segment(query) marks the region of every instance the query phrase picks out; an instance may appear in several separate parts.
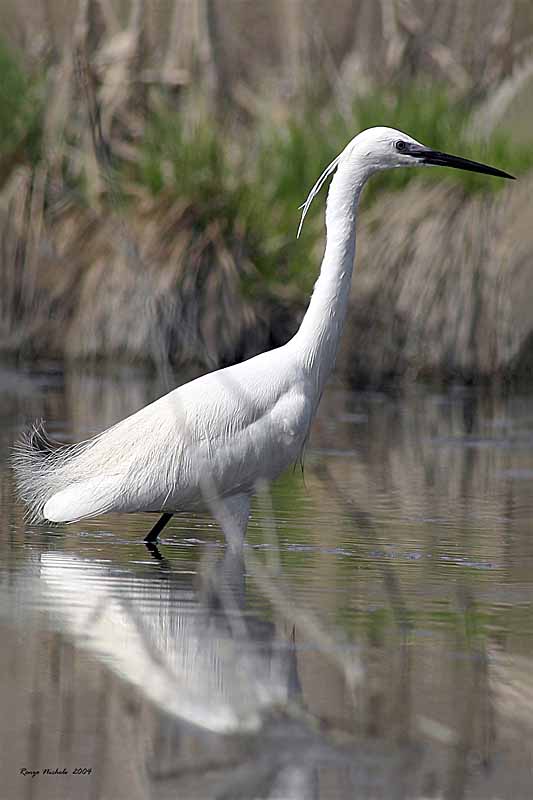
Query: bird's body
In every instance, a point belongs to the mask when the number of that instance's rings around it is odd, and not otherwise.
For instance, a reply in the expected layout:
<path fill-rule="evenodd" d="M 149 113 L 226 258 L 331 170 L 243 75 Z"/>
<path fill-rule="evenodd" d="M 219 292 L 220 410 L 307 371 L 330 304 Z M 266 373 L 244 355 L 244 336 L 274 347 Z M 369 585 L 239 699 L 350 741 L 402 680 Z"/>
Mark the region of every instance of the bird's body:
<path fill-rule="evenodd" d="M 271 480 L 299 456 L 312 418 L 312 395 L 302 370 L 286 346 L 277 350 L 277 358 L 282 357 L 283 366 L 276 368 L 274 352 L 262 354 L 246 362 L 203 376 L 174 390 L 120 422 L 88 443 L 77 455 L 77 480 L 52 495 L 43 508 L 43 517 L 58 522 L 65 522 L 114 510 L 123 512 L 148 511 L 172 512 L 207 508 L 211 499 L 210 490 L 220 497 L 252 493 L 257 480 Z"/>
<path fill-rule="evenodd" d="M 14 462 L 20 489 L 34 519 L 68 522 L 109 512 L 164 512 L 167 518 L 174 512 L 209 508 L 221 522 L 230 543 L 240 547 L 247 526 L 251 496 L 259 480 L 272 480 L 301 455 L 325 383 L 333 367 L 347 307 L 355 253 L 355 222 L 360 193 L 369 176 L 380 169 L 417 164 L 447 165 L 511 177 L 499 170 L 428 149 L 406 135 L 389 128 L 372 128 L 356 136 L 319 179 L 304 206 L 302 221 L 312 200 L 328 176 L 336 169 L 328 196 L 326 217 L 327 241 L 319 277 L 307 311 L 296 335 L 285 345 L 228 368 L 205 375 L 174 390 L 90 440 L 70 447 L 54 447 L 39 428 L 20 443 Z"/>

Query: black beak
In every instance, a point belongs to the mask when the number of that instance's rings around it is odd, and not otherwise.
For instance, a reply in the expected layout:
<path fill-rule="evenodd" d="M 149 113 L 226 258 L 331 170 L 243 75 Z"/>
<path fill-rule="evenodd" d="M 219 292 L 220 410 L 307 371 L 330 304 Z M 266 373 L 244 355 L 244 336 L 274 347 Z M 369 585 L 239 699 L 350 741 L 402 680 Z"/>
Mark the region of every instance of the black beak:
<path fill-rule="evenodd" d="M 409 144 L 404 151 L 406 154 L 418 159 L 424 164 L 439 166 L 444 166 L 501 177 L 515 180 L 514 176 L 496 168 L 477 162 L 457 156 L 448 154 L 420 146 Z"/>

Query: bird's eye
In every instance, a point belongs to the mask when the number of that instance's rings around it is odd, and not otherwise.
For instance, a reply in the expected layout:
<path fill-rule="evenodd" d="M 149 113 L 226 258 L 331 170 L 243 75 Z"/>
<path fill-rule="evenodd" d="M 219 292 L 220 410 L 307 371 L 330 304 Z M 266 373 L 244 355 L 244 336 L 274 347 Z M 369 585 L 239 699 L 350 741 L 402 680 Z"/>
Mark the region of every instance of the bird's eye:
<path fill-rule="evenodd" d="M 397 142 L 396 140 L 395 146 L 396 150 L 400 152 L 404 152 L 407 148 L 407 144 L 406 142 L 402 140 L 398 140 Z"/>

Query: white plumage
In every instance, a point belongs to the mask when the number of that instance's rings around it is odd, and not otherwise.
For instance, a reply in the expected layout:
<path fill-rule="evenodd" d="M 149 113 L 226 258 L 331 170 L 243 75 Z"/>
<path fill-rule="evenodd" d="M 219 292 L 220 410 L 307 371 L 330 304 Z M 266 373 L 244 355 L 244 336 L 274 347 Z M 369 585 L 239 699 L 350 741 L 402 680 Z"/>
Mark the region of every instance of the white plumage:
<path fill-rule="evenodd" d="M 168 514 L 208 507 L 221 522 L 231 544 L 241 546 L 248 520 L 250 499 L 258 480 L 272 480 L 300 456 L 326 380 L 333 367 L 348 301 L 355 251 L 356 211 L 361 191 L 367 179 L 377 170 L 412 165 L 447 165 L 511 178 L 500 170 L 428 149 L 405 134 L 390 128 L 372 128 L 357 135 L 319 178 L 303 207 L 302 222 L 311 202 L 329 175 L 336 170 L 328 196 L 326 216 L 327 241 L 320 273 L 308 309 L 298 332 L 285 346 L 204 376 L 176 389 L 88 441 L 72 446 L 54 446 L 40 426 L 33 429 L 17 446 L 14 462 L 21 497 L 28 503 L 31 519 L 70 522 L 112 511 L 125 512 L 148 511 Z"/>

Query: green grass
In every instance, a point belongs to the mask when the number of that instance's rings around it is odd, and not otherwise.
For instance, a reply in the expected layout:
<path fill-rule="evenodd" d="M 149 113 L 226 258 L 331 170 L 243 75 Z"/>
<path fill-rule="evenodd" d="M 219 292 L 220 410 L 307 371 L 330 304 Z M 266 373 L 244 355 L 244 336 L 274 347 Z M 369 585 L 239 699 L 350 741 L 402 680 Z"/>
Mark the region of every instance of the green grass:
<path fill-rule="evenodd" d="M 191 224 L 201 233 L 214 223 L 228 246 L 237 241 L 246 241 L 247 254 L 259 270 L 267 277 L 273 277 L 275 273 L 273 257 L 268 250 L 269 227 L 262 197 L 254 194 L 253 181 L 245 174 L 246 166 L 245 160 L 240 154 L 235 158 L 230 137 L 212 121 L 206 119 L 190 123 L 173 111 L 156 117 L 150 125 L 133 178 L 145 186 L 156 196 L 165 191 L 181 199 L 190 209 Z"/>
<path fill-rule="evenodd" d="M 262 128 L 255 135 L 260 144 L 254 153 L 257 191 L 265 192 L 274 211 L 278 230 L 284 234 L 293 233 L 298 217 L 294 211 L 303 201 L 308 191 L 324 168 L 359 131 L 377 124 L 398 128 L 431 147 L 497 166 L 518 176 L 533 168 L 533 147 L 513 145 L 505 135 L 496 135 L 486 142 L 473 141 L 468 135 L 471 109 L 451 99 L 444 89 L 434 86 L 430 88 L 418 87 L 388 93 L 384 90 L 355 100 L 348 118 L 334 109 L 321 113 L 316 109 L 310 109 L 300 118 L 289 118 L 284 126 Z M 375 201 L 381 192 L 400 190 L 411 181 L 440 182 L 444 179 L 463 188 L 467 192 L 494 192 L 505 186 L 505 181 L 466 171 L 434 168 L 425 170 L 405 169 L 392 170 L 373 177 L 365 191 L 364 202 L 367 206 Z M 313 217 L 323 218 L 324 204 L 317 199 L 311 208 L 303 234 L 303 245 Z"/>
<path fill-rule="evenodd" d="M 38 83 L 28 76 L 14 53 L 0 39 L 0 157 L 5 164 L 12 158 L 35 164 L 40 156 L 40 140 L 41 136 L 39 90 Z"/>
<path fill-rule="evenodd" d="M 308 108 L 303 114 L 288 115 L 282 124 L 260 119 L 248 130 L 219 129 L 213 121 L 205 120 L 194 125 L 176 113 L 163 113 L 152 120 L 142 149 L 136 178 L 155 194 L 166 188 L 196 207 L 196 225 L 201 229 L 216 219 L 222 233 L 230 239 L 238 230 L 247 240 L 250 256 L 263 277 L 273 284 L 287 282 L 299 290 L 308 291 L 316 275 L 316 245 L 322 238 L 325 190 L 312 206 L 299 241 L 295 239 L 299 218 L 298 208 L 321 171 L 357 132 L 373 125 L 387 125 L 403 130 L 429 146 L 497 166 L 518 176 L 533 168 L 533 148 L 513 145 L 501 134 L 484 143 L 473 141 L 467 136 L 471 109 L 449 97 L 445 90 L 434 86 L 430 88 L 418 87 L 390 92 L 382 91 L 354 101 L 350 116 L 342 115 L 335 109 Z M 424 170 L 393 170 L 373 178 L 364 195 L 364 206 L 372 204 L 383 191 L 398 191 L 414 179 L 429 183 L 445 179 L 470 193 L 499 191 L 507 182 L 474 173 L 436 168 Z"/>
<path fill-rule="evenodd" d="M 440 86 L 416 86 L 389 94 L 383 91 L 354 102 L 353 113 L 357 131 L 377 124 L 393 127 L 406 132 L 414 138 L 433 148 L 496 166 L 518 177 L 533 169 L 533 149 L 529 146 L 519 146 L 511 142 L 507 136 L 498 133 L 486 141 L 477 141 L 468 135 L 473 109 L 465 103 L 455 100 Z M 430 182 L 446 180 L 459 186 L 469 193 L 498 191 L 505 185 L 505 181 L 488 178 L 482 174 L 443 168 L 435 168 L 424 170 L 394 170 L 376 177 L 370 184 L 366 202 L 370 202 L 383 190 L 398 190 L 414 179 Z"/>

